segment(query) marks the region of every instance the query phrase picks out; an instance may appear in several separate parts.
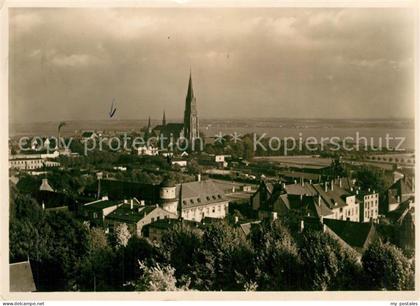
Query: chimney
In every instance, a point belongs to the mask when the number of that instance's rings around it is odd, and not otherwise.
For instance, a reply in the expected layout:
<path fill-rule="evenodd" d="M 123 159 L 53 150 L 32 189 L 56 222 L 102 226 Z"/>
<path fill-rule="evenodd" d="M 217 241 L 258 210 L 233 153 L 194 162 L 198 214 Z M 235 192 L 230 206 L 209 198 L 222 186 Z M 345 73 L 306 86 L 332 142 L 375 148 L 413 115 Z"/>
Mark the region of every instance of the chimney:
<path fill-rule="evenodd" d="M 305 179 L 301 178 L 301 186 L 304 186 L 305 185 L 304 180 Z"/>
<path fill-rule="evenodd" d="M 201 174 L 199 174 L 201 173 L 197 174 L 197 181 L 200 182 L 201 180 Z"/>
<path fill-rule="evenodd" d="M 295 178 L 294 183 L 295 184 L 297 184 L 297 180 Z"/>
<path fill-rule="evenodd" d="M 400 203 L 401 199 L 399 195 L 397 197 L 397 202 Z"/>
<path fill-rule="evenodd" d="M 320 216 L 320 223 L 323 224 L 323 216 Z"/>
<path fill-rule="evenodd" d="M 342 180 L 343 179 L 339 178 L 339 187 L 342 188 Z"/>
<path fill-rule="evenodd" d="M 335 190 L 334 189 L 334 182 L 335 181 L 331 180 L 331 191 Z"/>
<path fill-rule="evenodd" d="M 133 202 L 134 201 L 130 200 L 130 209 L 133 210 Z"/>
<path fill-rule="evenodd" d="M 328 182 L 325 182 L 324 185 L 324 191 L 327 192 L 328 190 Z"/>
<path fill-rule="evenodd" d="M 303 198 L 303 194 L 300 194 L 300 200 L 302 203 Z"/>
<path fill-rule="evenodd" d="M 317 202 L 318 206 L 321 206 L 321 197 L 322 196 L 318 195 L 318 199 Z"/>
<path fill-rule="evenodd" d="M 42 202 L 42 209 L 45 210 L 45 204 L 46 203 Z"/>
<path fill-rule="evenodd" d="M 327 232 L 326 231 L 326 224 L 323 224 L 322 229 L 323 233 Z"/>
<path fill-rule="evenodd" d="M 309 184 L 312 184 L 312 179 L 310 179 L 309 182 Z"/>
<path fill-rule="evenodd" d="M 272 215 L 272 221 L 278 220 L 277 219 L 277 212 L 272 212 L 271 217 Z"/>
<path fill-rule="evenodd" d="M 299 232 L 302 233 L 304 229 L 304 220 L 301 220 L 300 223 Z"/>
<path fill-rule="evenodd" d="M 283 181 L 282 186 L 282 188 L 285 189 L 286 185 Z"/>
<path fill-rule="evenodd" d="M 239 220 L 238 216 L 235 216 L 234 218 L 234 222 L 236 225 L 239 221 Z"/>

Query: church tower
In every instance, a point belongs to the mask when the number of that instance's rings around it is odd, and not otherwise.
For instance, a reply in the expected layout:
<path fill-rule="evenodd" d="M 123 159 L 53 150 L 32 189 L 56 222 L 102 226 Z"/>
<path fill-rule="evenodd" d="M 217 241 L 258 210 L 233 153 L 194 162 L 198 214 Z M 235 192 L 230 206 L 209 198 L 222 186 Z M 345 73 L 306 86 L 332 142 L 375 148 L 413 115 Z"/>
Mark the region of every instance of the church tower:
<path fill-rule="evenodd" d="M 199 123 L 197 111 L 196 99 L 194 95 L 192 82 L 191 71 L 190 73 L 188 88 L 186 99 L 184 115 L 184 137 L 189 141 L 190 146 L 194 141 L 194 140 L 199 138 Z"/>

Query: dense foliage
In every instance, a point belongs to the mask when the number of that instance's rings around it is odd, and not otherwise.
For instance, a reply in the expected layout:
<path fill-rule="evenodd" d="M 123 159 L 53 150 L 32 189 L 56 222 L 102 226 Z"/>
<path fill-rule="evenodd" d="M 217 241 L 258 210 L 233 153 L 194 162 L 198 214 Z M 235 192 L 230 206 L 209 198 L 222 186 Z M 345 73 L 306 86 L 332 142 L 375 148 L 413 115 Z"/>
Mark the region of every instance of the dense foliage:
<path fill-rule="evenodd" d="M 13 190 L 10 206 L 10 262 L 31 259 L 35 281 L 39 291 L 75 290 L 88 291 L 158 290 L 250 290 L 273 291 L 314 290 L 363 290 L 368 289 L 409 290 L 414 288 L 414 261 L 409 259 L 396 247 L 389 244 L 373 243 L 361 257 L 352 249 L 343 245 L 330 235 L 316 230 L 306 230 L 301 234 L 290 230 L 289 225 L 278 220 L 274 222 L 263 222 L 252 226 L 248 237 L 240 228 L 225 221 L 211 223 L 196 227 L 180 225 L 167 232 L 159 243 L 152 243 L 145 239 L 130 235 L 125 227 L 120 227 L 114 235 L 106 234 L 102 228 L 90 227 L 80 222 L 72 213 L 65 211 L 44 211 L 37 202 L 28 196 L 20 194 L 17 190 Z"/>

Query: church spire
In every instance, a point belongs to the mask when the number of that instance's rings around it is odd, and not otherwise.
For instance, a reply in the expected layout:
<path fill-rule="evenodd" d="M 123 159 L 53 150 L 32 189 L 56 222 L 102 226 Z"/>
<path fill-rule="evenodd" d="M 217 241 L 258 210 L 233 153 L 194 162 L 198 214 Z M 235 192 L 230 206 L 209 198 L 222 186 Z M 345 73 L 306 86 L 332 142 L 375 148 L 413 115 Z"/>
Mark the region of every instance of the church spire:
<path fill-rule="evenodd" d="M 196 99 L 194 95 L 192 81 L 192 75 L 190 70 L 187 94 L 186 96 L 184 116 L 184 137 L 188 140 L 188 144 L 192 149 L 192 146 L 195 142 L 196 139 L 199 139 L 199 126 L 197 110 Z"/>
<path fill-rule="evenodd" d="M 194 96 L 192 81 L 192 77 L 191 70 L 190 68 L 190 72 L 189 81 L 187 95 L 187 99 L 192 99 Z"/>
<path fill-rule="evenodd" d="M 163 111 L 163 115 L 162 124 L 164 126 L 166 126 L 166 118 L 165 111 Z"/>
<path fill-rule="evenodd" d="M 149 115 L 148 120 L 148 127 L 147 129 L 150 133 L 151 131 L 151 119 Z"/>

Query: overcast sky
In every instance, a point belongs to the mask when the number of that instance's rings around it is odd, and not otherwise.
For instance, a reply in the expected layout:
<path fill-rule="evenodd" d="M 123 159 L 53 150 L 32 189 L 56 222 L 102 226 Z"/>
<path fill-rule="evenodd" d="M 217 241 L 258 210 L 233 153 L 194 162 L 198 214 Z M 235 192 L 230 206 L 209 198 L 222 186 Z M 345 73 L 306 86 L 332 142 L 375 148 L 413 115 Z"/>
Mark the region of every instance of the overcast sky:
<path fill-rule="evenodd" d="M 164 109 L 168 118 L 182 118 L 189 73 L 191 67 L 200 118 L 294 117 L 299 118 L 369 118 L 414 117 L 414 40 L 414 11 L 399 9 L 333 9 L 243 8 L 239 9 L 215 8 L 161 8 L 83 9 L 15 9 L 10 12 L 10 115 L 13 122 L 84 119 L 106 119 L 112 99 L 116 99 L 116 119 L 129 119 L 160 118 Z"/>

